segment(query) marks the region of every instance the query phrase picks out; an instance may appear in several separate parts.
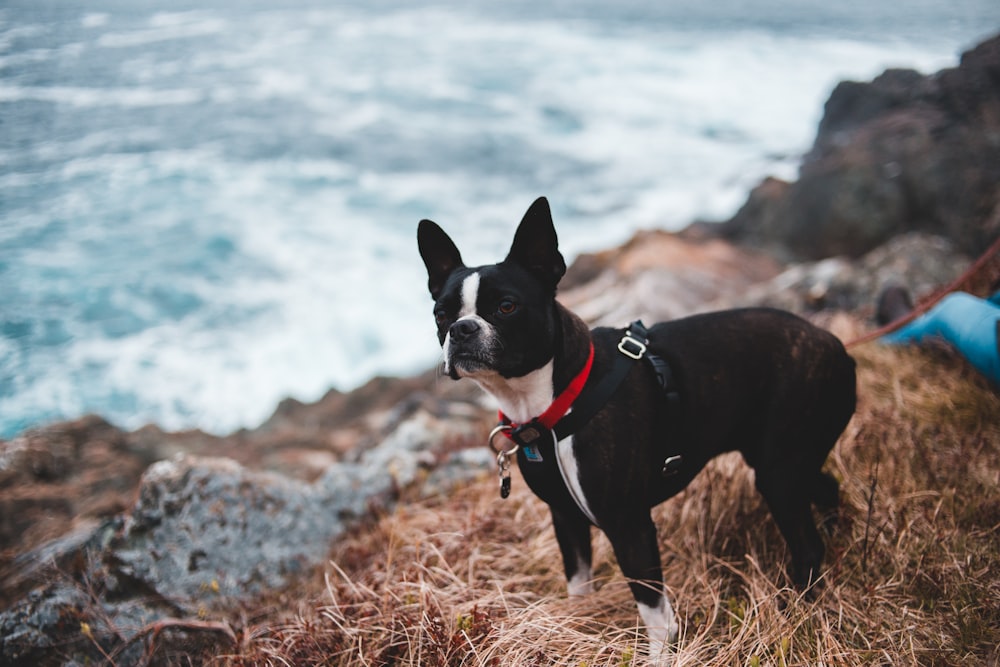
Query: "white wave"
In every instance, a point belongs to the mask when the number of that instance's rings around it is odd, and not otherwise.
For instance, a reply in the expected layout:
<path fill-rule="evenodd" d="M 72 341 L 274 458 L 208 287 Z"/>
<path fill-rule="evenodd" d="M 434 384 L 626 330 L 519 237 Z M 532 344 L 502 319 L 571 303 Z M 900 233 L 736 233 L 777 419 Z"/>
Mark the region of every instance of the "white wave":
<path fill-rule="evenodd" d="M 16 25 L 6 29 L 0 30 L 0 44 L 4 50 L 9 49 L 13 41 L 33 38 L 44 34 L 48 31 L 43 24 L 30 24 Z"/>
<path fill-rule="evenodd" d="M 25 86 L 0 84 L 0 102 L 41 101 L 86 108 L 106 106 L 139 107 L 172 106 L 193 104 L 202 100 L 204 96 L 201 91 L 193 89 L 156 89 L 139 87 L 133 88 L 91 88 L 72 86 Z"/>
<path fill-rule="evenodd" d="M 81 16 L 81 25 L 86 28 L 98 28 L 107 25 L 110 18 L 110 14 L 103 12 L 91 12 Z"/>
<path fill-rule="evenodd" d="M 97 44 L 102 47 L 111 48 L 122 48 L 149 45 L 159 42 L 186 39 L 224 33 L 227 28 L 227 21 L 199 11 L 176 13 L 156 13 L 149 21 L 150 28 L 125 31 L 109 32 L 98 37 Z"/>

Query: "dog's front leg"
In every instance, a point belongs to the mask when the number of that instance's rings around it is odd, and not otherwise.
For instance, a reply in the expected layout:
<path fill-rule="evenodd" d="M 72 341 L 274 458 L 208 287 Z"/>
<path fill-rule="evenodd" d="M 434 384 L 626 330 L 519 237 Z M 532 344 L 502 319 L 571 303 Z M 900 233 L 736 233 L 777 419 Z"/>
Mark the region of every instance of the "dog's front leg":
<path fill-rule="evenodd" d="M 649 642 L 649 658 L 655 664 L 669 664 L 671 653 L 670 645 L 676 641 L 678 634 L 678 627 L 673 610 L 666 596 L 662 579 L 662 570 L 655 526 L 647 512 L 636 516 L 616 522 L 605 531 L 611 543 L 623 574 L 629 581 L 629 585 L 646 629 Z"/>
<path fill-rule="evenodd" d="M 593 589 L 591 566 L 592 562 L 591 525 L 588 519 L 579 511 L 562 511 L 552 508 L 553 524 L 563 561 L 569 596 L 588 595 Z"/>

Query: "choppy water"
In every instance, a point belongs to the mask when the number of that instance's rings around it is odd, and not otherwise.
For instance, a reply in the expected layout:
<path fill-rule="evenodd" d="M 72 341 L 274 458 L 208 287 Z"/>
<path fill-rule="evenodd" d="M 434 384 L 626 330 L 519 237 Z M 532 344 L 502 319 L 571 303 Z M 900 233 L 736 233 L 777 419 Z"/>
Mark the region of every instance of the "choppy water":
<path fill-rule="evenodd" d="M 577 2 L 307 2 L 273 3 L 215 0 L 193 3 L 96 0 L 79 5 L 33 1 L 0 7 L 0 438 L 47 421 L 97 411 L 128 428 L 155 421 L 169 428 L 199 427 L 218 432 L 261 422 L 284 395 L 312 401 L 332 386 L 347 390 L 376 373 L 405 373 L 428 367 L 438 354 L 414 236 L 417 219 L 430 216 L 451 231 L 471 263 L 493 261 L 505 252 L 515 224 L 536 195 L 549 196 L 566 254 L 617 244 L 641 227 L 679 228 L 696 218 L 724 219 L 742 203 L 749 188 L 767 173 L 793 178 L 798 156 L 810 146 L 825 98 L 839 78 L 869 79 L 889 65 L 931 71 L 956 64 L 959 52 L 1000 28 L 1000 4 L 989 2 Z"/>

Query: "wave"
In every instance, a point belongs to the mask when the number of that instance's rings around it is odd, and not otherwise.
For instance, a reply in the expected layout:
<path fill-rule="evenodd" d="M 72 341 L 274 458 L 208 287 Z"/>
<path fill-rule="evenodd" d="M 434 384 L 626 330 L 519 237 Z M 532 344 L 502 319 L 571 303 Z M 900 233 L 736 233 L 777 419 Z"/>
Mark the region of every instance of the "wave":
<path fill-rule="evenodd" d="M 43 101 L 83 108 L 89 108 L 105 106 L 138 107 L 151 107 L 185 105 L 195 104 L 203 99 L 201 91 L 190 89 L 160 90 L 147 88 L 134 88 L 122 89 L 61 86 L 22 86 L 0 85 L 0 103 L 9 103 L 27 101 Z"/>
<path fill-rule="evenodd" d="M 153 15 L 149 21 L 151 27 L 126 31 L 112 31 L 100 35 L 97 40 L 97 46 L 108 48 L 127 48 L 152 45 L 161 42 L 195 38 L 224 33 L 228 28 L 227 23 L 222 19 L 200 12 L 192 12 L 170 13 L 162 12 Z"/>

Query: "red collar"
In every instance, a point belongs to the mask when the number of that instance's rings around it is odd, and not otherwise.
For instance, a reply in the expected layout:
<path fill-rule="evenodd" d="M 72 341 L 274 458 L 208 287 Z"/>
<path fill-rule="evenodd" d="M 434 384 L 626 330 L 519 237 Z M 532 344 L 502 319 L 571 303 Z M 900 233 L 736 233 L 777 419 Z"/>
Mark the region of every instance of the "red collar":
<path fill-rule="evenodd" d="M 562 393 L 556 397 L 550 405 L 536 420 L 550 430 L 554 428 L 557 422 L 566 414 L 585 386 L 590 373 L 594 356 L 594 347 L 591 341 L 587 362 L 582 369 L 573 379 Z M 503 413 L 499 410 L 499 418 L 501 422 L 516 427 Z M 508 435 L 511 431 L 505 431 Z"/>

